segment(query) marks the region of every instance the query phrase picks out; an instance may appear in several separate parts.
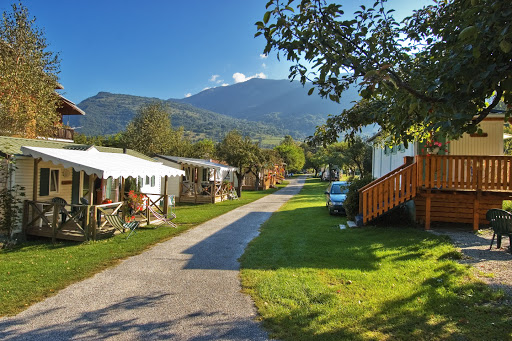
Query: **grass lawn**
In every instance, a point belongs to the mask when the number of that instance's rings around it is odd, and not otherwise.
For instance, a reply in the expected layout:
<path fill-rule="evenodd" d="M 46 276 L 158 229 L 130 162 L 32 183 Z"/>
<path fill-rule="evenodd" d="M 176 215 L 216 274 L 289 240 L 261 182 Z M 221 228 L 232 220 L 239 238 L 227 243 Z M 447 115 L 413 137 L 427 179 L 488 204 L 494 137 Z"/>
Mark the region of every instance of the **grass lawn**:
<path fill-rule="evenodd" d="M 174 221 L 178 226 L 177 230 L 169 226 L 139 228 L 137 233 L 128 239 L 124 233 L 109 239 L 86 243 L 66 242 L 62 241 L 53 246 L 48 239 L 27 242 L 10 249 L 0 249 L 0 316 L 16 314 L 30 305 L 52 295 L 58 291 L 73 283 L 84 279 L 106 268 L 117 264 L 121 259 L 138 254 L 155 244 L 168 239 L 188 229 L 238 207 L 246 204 L 276 191 L 276 189 L 270 189 L 265 191 L 251 192 L 243 192 L 241 200 L 226 201 L 215 204 L 193 205 L 181 205 L 176 208 L 177 217 Z M 282 184 L 278 188 L 286 186 Z"/>
<path fill-rule="evenodd" d="M 491 291 L 488 287 L 472 278 L 469 270 L 455 261 L 461 256 L 446 238 L 433 235 L 419 229 L 392 227 L 367 227 L 341 230 L 338 225 L 346 221 L 344 217 L 328 216 L 323 192 L 327 184 L 315 179 L 308 179 L 303 191 L 288 202 L 263 225 L 259 236 L 251 242 L 241 260 L 242 269 L 241 274 L 244 291 L 250 294 L 255 301 L 263 322 L 273 337 L 284 340 L 512 340 L 512 306 L 504 300 L 503 293 Z"/>

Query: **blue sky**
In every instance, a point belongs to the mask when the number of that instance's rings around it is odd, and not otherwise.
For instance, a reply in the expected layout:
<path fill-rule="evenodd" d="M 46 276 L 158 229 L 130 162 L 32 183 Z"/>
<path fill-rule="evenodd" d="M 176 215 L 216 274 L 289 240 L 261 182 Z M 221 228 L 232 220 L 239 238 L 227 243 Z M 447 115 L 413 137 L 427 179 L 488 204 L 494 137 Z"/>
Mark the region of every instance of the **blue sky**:
<path fill-rule="evenodd" d="M 287 79 L 289 63 L 278 61 L 274 53 L 265 58 L 261 56 L 265 44 L 264 37 L 253 38 L 256 31 L 254 23 L 262 19 L 267 0 L 188 0 L 184 1 L 170 0 L 24 0 L 23 4 L 28 8 L 31 15 L 36 17 L 37 26 L 44 29 L 49 49 L 60 54 L 61 62 L 60 82 L 65 86 L 64 96 L 77 103 L 101 91 L 161 98 L 180 98 L 197 93 L 208 87 L 222 86 L 255 77 L 274 79 Z M 389 0 L 389 7 L 397 10 L 396 17 L 400 18 L 429 2 L 425 0 Z M 361 4 L 369 4 L 369 1 L 341 1 L 346 3 L 346 13 L 352 13 Z M 12 0 L 0 0 L 0 11 L 10 10 Z"/>

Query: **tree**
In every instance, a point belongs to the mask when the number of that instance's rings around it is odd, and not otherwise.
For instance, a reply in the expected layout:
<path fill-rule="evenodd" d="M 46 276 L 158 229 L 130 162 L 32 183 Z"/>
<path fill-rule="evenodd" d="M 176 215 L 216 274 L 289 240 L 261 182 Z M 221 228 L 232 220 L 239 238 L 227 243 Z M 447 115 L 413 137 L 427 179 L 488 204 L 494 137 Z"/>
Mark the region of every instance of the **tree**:
<path fill-rule="evenodd" d="M 55 126 L 60 120 L 60 116 L 57 112 L 59 98 L 55 91 L 58 86 L 57 77 L 60 65 L 58 55 L 46 50 L 48 46 L 42 31 L 35 26 L 35 19 L 30 18 L 27 8 L 20 5 L 12 4 L 12 13 L 4 12 L 0 24 L 0 135 L 19 136 L 29 138 L 35 138 L 39 136 L 52 136 Z"/>
<path fill-rule="evenodd" d="M 238 180 L 237 193 L 240 198 L 241 194 L 241 187 L 245 174 L 245 169 L 259 162 L 259 146 L 251 141 L 249 137 L 243 137 L 237 130 L 232 130 L 226 134 L 225 138 L 222 140 L 218 146 L 217 152 L 220 158 L 229 164 L 229 165 L 237 167 L 236 175 Z"/>
<path fill-rule="evenodd" d="M 307 143 L 303 143 L 301 146 L 305 153 L 305 163 L 304 168 L 309 169 L 313 168 L 314 172 L 314 176 L 317 177 L 320 170 L 321 172 L 322 167 L 328 164 L 327 155 L 326 149 L 321 146 L 311 145 Z"/>
<path fill-rule="evenodd" d="M 132 121 L 128 124 L 126 130 L 123 134 L 123 142 L 127 147 L 135 150 L 147 155 L 166 154 L 169 150 L 174 138 L 174 132 L 171 126 L 170 116 L 167 109 L 162 102 L 154 102 L 140 107 Z"/>
<path fill-rule="evenodd" d="M 270 149 L 258 149 L 253 164 L 248 167 L 246 173 L 252 171 L 255 175 L 255 190 L 259 190 L 260 180 L 260 174 L 262 169 L 267 169 L 272 168 L 276 165 L 282 163 L 282 159 L 280 155 L 276 150 Z"/>
<path fill-rule="evenodd" d="M 286 164 L 289 171 L 294 172 L 301 171 L 305 163 L 305 159 L 304 150 L 294 142 L 291 136 L 287 135 L 284 139 L 281 144 L 275 147 L 275 150 L 278 151 L 281 157 Z"/>
<path fill-rule="evenodd" d="M 204 139 L 192 144 L 191 148 L 191 152 L 190 156 L 196 158 L 206 159 L 210 159 L 214 157 L 216 149 L 215 143 L 210 139 Z"/>
<path fill-rule="evenodd" d="M 373 7 L 363 7 L 351 17 L 345 17 L 341 5 L 318 0 L 270 0 L 262 21 L 256 23 L 259 35 L 263 34 L 267 41 L 264 54 L 276 50 L 295 64 L 290 70 L 289 78 L 299 78 L 302 83 L 312 82 L 319 95 L 338 102 L 344 90 L 351 86 L 359 86 L 363 102 L 333 118 L 330 123 L 339 123 L 325 126 L 318 134 L 337 135 L 346 129 L 359 130 L 361 126 L 377 122 L 394 143 L 425 139 L 431 131 L 438 131 L 452 139 L 467 133 L 476 133 L 479 124 L 502 99 L 506 106 L 506 119 L 512 114 L 512 31 L 510 18 L 512 10 L 507 0 L 456 0 L 438 1 L 417 11 L 401 22 L 394 20 L 391 10 L 385 9 L 385 0 L 376 0 Z"/>
<path fill-rule="evenodd" d="M 336 143 L 328 146 L 329 153 L 331 156 L 330 162 L 338 165 L 343 168 L 348 169 L 353 173 L 358 172 L 362 176 L 369 174 L 371 174 L 372 166 L 372 146 L 359 136 L 355 136 L 353 141 Z"/>

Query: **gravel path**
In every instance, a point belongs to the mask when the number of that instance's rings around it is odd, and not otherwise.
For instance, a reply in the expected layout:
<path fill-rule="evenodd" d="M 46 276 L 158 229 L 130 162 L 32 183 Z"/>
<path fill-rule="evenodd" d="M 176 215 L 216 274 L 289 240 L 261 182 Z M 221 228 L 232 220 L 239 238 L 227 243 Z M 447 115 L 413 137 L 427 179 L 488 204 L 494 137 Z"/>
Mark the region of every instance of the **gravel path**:
<path fill-rule="evenodd" d="M 13 317 L 0 319 L 0 340 L 161 340 L 267 340 L 268 336 L 255 320 L 256 310 L 249 297 L 241 293 L 238 259 L 242 254 L 248 242 L 258 235 L 260 225 L 287 200 L 299 192 L 306 177 L 292 179 L 287 187 L 273 194 L 220 216 L 170 240 L 160 244 L 141 254 L 124 260 L 120 265 L 97 274 L 91 278 L 72 285 L 57 294 Z"/>
<path fill-rule="evenodd" d="M 502 242 L 501 249 L 496 249 L 496 238 L 495 238 L 492 249 L 489 249 L 493 233 L 491 229 L 479 230 L 476 234 L 471 231 L 454 229 L 447 230 L 442 228 L 431 230 L 432 233 L 449 236 L 457 247 L 461 250 L 463 256 L 459 263 L 472 265 L 475 276 L 492 287 L 497 289 L 501 289 L 511 298 L 508 300 L 512 302 L 512 255 L 509 251 L 510 241 L 508 237 L 503 237 Z"/>

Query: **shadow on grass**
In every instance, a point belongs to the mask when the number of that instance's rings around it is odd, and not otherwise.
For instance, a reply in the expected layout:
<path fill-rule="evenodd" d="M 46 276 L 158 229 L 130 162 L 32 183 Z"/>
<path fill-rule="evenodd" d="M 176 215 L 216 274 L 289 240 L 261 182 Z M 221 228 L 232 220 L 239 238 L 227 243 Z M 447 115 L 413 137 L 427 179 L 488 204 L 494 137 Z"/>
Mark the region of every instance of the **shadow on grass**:
<path fill-rule="evenodd" d="M 168 294 L 158 293 L 153 295 L 127 297 L 117 303 L 106 305 L 102 308 L 87 310 L 75 314 L 66 312 L 64 307 L 26 313 L 21 316 L 0 319 L 0 339 L 5 341 L 18 340 L 32 340 L 36 341 L 49 340 L 93 339 L 97 340 L 112 339 L 164 340 L 171 339 L 207 340 L 266 339 L 266 334 L 260 330 L 256 322 L 250 320 L 236 319 L 227 319 L 223 312 L 198 309 L 190 309 L 173 317 L 163 313 L 156 318 L 146 311 L 153 309 L 161 309 L 164 313 L 166 305 L 173 304 L 174 298 Z"/>
<path fill-rule="evenodd" d="M 445 248 L 450 251 L 450 238 L 446 236 L 437 236 L 415 228 L 401 227 L 369 227 L 340 230 L 338 226 L 345 219 L 337 217 L 330 217 L 323 206 L 307 207 L 310 201 L 319 202 L 319 185 L 311 190 L 306 189 L 281 211 L 274 214 L 268 223 L 263 226 L 260 236 L 251 243 L 241 258 L 243 270 L 264 270 L 255 275 L 270 281 L 253 283 L 249 290 L 259 291 L 267 286 L 280 286 L 275 281 L 282 280 L 288 287 L 308 288 L 314 283 L 291 276 L 286 270 L 303 271 L 312 277 L 327 270 L 333 270 L 338 279 L 359 271 L 375 278 L 376 282 L 385 281 L 379 275 L 381 262 L 398 275 L 394 282 L 377 284 L 368 282 L 369 287 L 384 285 L 390 286 L 376 295 L 382 295 L 377 301 L 341 304 L 337 297 L 341 291 L 329 288 L 337 285 L 336 281 L 329 282 L 321 290 L 308 292 L 306 301 L 293 298 L 279 299 L 273 303 L 273 313 L 263 315 L 263 322 L 279 338 L 285 340 L 366 340 L 373 339 L 412 340 L 453 339 L 457 340 L 512 339 L 512 309 L 499 292 L 494 292 L 482 283 L 467 281 L 467 269 L 453 262 L 460 257 L 460 253 L 453 251 L 441 252 Z M 405 291 L 404 295 L 394 294 L 391 286 L 409 285 L 412 278 L 418 286 Z M 421 272 L 411 265 L 432 267 L 430 278 L 416 278 Z M 343 321 L 347 309 L 354 312 L 354 319 L 348 324 Z M 365 290 L 356 295 L 372 295 Z M 315 307 L 315 301 L 320 301 L 318 305 L 332 308 Z M 259 298 L 272 300 L 272 295 Z M 268 311 L 266 307 L 258 305 L 262 311 Z M 273 276 L 268 274 L 273 270 L 277 271 Z M 318 327 L 329 324 L 329 328 Z"/>

